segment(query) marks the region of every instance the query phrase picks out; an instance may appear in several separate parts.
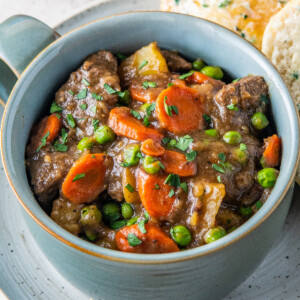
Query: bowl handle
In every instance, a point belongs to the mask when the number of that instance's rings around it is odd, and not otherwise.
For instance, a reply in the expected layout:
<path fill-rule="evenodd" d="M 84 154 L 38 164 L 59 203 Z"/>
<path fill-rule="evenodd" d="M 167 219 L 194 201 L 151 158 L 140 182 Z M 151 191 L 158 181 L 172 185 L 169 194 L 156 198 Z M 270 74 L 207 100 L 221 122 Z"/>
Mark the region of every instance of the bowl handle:
<path fill-rule="evenodd" d="M 20 75 L 37 54 L 40 52 L 52 42 L 59 37 L 59 34 L 42 22 L 34 18 L 23 15 L 17 15 L 12 17 L 11 17 L 0 24 L 0 120 L 3 113 L 5 104 L 10 94 L 12 89 Z"/>

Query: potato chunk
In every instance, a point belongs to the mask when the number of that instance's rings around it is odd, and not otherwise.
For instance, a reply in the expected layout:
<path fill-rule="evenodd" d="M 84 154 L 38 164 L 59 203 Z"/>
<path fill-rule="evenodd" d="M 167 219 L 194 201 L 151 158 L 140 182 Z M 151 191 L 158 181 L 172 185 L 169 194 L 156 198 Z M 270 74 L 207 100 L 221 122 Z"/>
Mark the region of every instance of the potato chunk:
<path fill-rule="evenodd" d="M 123 87 L 128 87 L 131 80 L 135 77 L 143 76 L 154 75 L 162 73 L 169 73 L 166 61 L 161 52 L 156 42 L 153 42 L 137 51 L 122 62 L 119 68 L 119 73 Z"/>
<path fill-rule="evenodd" d="M 123 173 L 122 180 L 122 184 L 123 188 L 124 198 L 127 203 L 136 203 L 140 202 L 140 200 L 138 192 L 136 190 L 136 180 L 135 175 L 132 169 L 133 168 L 128 168 L 124 168 Z M 135 191 L 131 191 L 125 186 L 129 184 L 134 190 Z"/>

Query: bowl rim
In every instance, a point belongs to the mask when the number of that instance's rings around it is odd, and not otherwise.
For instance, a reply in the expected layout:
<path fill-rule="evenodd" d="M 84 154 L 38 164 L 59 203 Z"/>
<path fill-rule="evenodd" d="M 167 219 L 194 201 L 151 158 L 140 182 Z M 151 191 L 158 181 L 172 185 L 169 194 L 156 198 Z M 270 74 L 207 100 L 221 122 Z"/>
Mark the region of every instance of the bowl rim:
<path fill-rule="evenodd" d="M 156 264 L 180 262 L 208 255 L 221 250 L 235 243 L 252 232 L 259 226 L 272 214 L 282 201 L 290 188 L 293 184 L 300 158 L 300 149 L 298 140 L 298 148 L 294 167 L 284 189 L 274 202 L 272 206 L 263 212 L 263 208 L 246 222 L 232 233 L 213 243 L 174 253 L 160 254 L 138 254 L 128 253 L 100 247 L 77 237 L 65 230 L 48 217 L 51 221 L 54 228 L 58 231 L 63 230 L 60 234 L 45 225 L 38 216 L 34 215 L 24 202 L 14 186 L 9 165 L 5 162 L 4 137 L 4 133 L 5 121 L 8 117 L 9 109 L 12 105 L 15 92 L 19 88 L 19 84 L 26 74 L 39 58 L 41 58 L 50 47 L 58 46 L 61 41 L 67 36 L 71 35 L 78 30 L 83 30 L 92 24 L 100 22 L 104 20 L 126 15 L 155 14 L 166 14 L 175 16 L 178 15 L 184 17 L 200 20 L 205 23 L 211 23 L 218 28 L 223 30 L 236 39 L 239 38 L 239 42 L 244 44 L 250 50 L 261 57 L 269 67 L 273 68 L 273 72 L 282 83 L 285 89 L 284 93 L 293 107 L 295 112 L 296 121 L 294 125 L 299 134 L 300 122 L 299 114 L 297 112 L 296 105 L 292 98 L 288 88 L 279 72 L 274 65 L 262 52 L 249 42 L 241 37 L 236 33 L 214 22 L 209 21 L 202 18 L 180 13 L 157 11 L 135 11 L 117 14 L 97 19 L 78 27 L 66 33 L 50 44 L 38 54 L 35 57 L 25 69 L 20 76 L 12 91 L 6 104 L 2 119 L 0 138 L 0 147 L 4 169 L 10 185 L 19 202 L 29 216 L 44 230 L 53 237 L 67 246 L 89 255 L 111 261 L 135 264 Z M 249 225 L 251 219 L 253 224 Z M 248 224 L 248 229 L 245 225 Z"/>

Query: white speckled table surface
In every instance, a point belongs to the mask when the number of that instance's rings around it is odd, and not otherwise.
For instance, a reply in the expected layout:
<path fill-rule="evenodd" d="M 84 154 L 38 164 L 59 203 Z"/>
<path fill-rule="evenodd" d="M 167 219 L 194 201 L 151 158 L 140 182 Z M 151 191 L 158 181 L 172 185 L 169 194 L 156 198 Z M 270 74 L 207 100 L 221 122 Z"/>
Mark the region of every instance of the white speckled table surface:
<path fill-rule="evenodd" d="M 89 300 L 89 296 L 83 294 L 67 282 L 50 264 L 43 255 L 36 252 L 37 247 L 24 222 L 21 217 L 20 210 L 8 184 L 0 160 L 0 296 L 0 300 L 5 299 L 1 292 L 1 288 L 12 299 L 59 299 L 67 300 L 72 299 Z M 278 241 L 260 266 L 247 280 L 223 300 L 236 300 L 295 299 L 300 298 L 299 280 L 300 276 L 300 235 L 299 231 L 300 221 L 300 188 L 296 187 L 295 195 L 283 232 L 278 235 Z M 107 0 L 0 0 L 0 23 L 10 16 L 18 14 L 26 14 L 37 18 L 52 27 L 74 15 Z M 64 33 L 72 28 L 74 21 L 77 26 L 108 14 L 112 14 L 130 9 L 141 10 L 144 2 L 149 9 L 158 9 L 160 0 L 114 0 L 114 4 L 102 5 L 83 14 L 57 28 L 59 33 Z M 0 105 L 0 117 L 3 109 Z"/>

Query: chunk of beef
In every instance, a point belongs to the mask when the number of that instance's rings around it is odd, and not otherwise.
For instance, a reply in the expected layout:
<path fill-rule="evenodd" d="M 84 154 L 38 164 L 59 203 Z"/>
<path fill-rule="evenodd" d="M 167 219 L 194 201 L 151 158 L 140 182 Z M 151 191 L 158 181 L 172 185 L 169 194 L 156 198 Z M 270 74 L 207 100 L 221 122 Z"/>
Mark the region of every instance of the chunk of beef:
<path fill-rule="evenodd" d="M 173 51 L 166 50 L 162 50 L 162 55 L 163 55 L 167 62 L 168 67 L 171 72 L 180 72 L 187 71 L 192 69 L 192 64 L 180 56 L 177 52 Z"/>
<path fill-rule="evenodd" d="M 73 144 L 73 146 L 69 147 L 68 152 L 60 152 L 54 151 L 52 145 L 47 145 L 40 150 L 37 154 L 36 152 L 27 159 L 27 165 L 32 185 L 35 193 L 39 201 L 45 208 L 49 208 L 54 197 L 56 197 L 58 193 L 59 188 L 63 180 L 67 174 L 73 163 L 79 155 L 77 151 L 76 144 Z"/>
<path fill-rule="evenodd" d="M 251 128 L 251 116 L 258 111 L 265 112 L 266 108 L 266 103 L 261 100 L 261 95 L 268 97 L 268 87 L 262 76 L 248 76 L 236 82 L 225 86 L 219 91 L 215 97 L 215 107 L 210 107 L 209 111 L 212 115 L 215 127 L 222 132 L 224 132 L 233 127 L 240 128 L 244 126 Z M 232 104 L 238 108 L 238 111 L 228 109 L 228 106 Z"/>
<path fill-rule="evenodd" d="M 92 135 L 94 129 L 93 124 L 94 120 L 99 120 L 100 125 L 105 123 L 108 117 L 110 108 L 118 101 L 118 96 L 114 93 L 109 92 L 103 85 L 107 84 L 116 91 L 120 91 L 120 85 L 119 78 L 117 74 L 117 60 L 109 51 L 99 51 L 99 52 L 88 57 L 81 67 L 76 71 L 72 73 L 69 79 L 59 90 L 56 94 L 55 102 L 63 108 L 63 122 L 64 126 L 75 132 L 76 136 L 79 138 Z M 68 124 L 67 117 L 68 114 L 72 114 L 76 122 L 76 126 L 74 129 Z M 79 97 L 78 93 L 84 93 L 85 89 L 87 92 L 86 98 L 85 95 Z M 103 101 L 98 101 L 96 97 L 103 97 Z"/>

